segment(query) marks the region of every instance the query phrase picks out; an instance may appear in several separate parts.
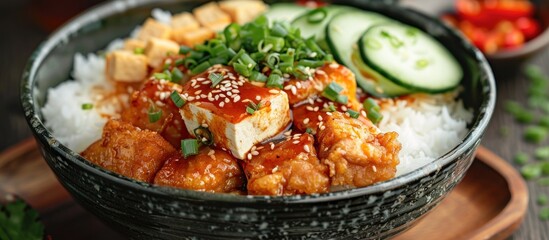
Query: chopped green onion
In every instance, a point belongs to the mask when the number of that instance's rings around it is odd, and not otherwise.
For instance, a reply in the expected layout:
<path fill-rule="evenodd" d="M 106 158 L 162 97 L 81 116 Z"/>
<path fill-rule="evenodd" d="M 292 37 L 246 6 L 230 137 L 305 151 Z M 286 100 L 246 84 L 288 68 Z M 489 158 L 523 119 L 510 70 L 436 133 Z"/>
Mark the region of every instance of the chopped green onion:
<path fill-rule="evenodd" d="M 191 68 L 191 73 L 194 75 L 201 73 L 207 70 L 211 66 L 209 62 L 203 62 L 201 63 L 192 69 Z"/>
<path fill-rule="evenodd" d="M 162 110 L 161 109 L 157 109 L 154 105 L 154 102 L 149 109 L 147 113 L 149 120 L 150 123 L 153 123 L 158 121 L 159 120 L 160 120 L 162 114 Z"/>
<path fill-rule="evenodd" d="M 275 22 L 272 27 L 271 30 L 271 35 L 278 37 L 284 37 L 289 34 L 288 33 L 288 32 L 284 26 L 279 22 Z"/>
<path fill-rule="evenodd" d="M 336 107 L 334 106 L 333 102 L 331 102 L 327 105 L 329 106 L 325 109 L 324 110 L 328 112 L 332 112 L 336 111 Z"/>
<path fill-rule="evenodd" d="M 374 109 L 370 110 L 372 111 L 367 112 L 367 116 L 370 121 L 372 121 L 373 124 L 377 124 L 383 119 L 383 115 L 376 110 Z"/>
<path fill-rule="evenodd" d="M 175 89 L 171 94 L 170 97 L 173 103 L 179 108 L 181 108 L 186 102 Z"/>
<path fill-rule="evenodd" d="M 212 88 L 216 87 L 223 79 L 224 78 L 222 74 L 212 72 L 208 75 L 208 79 L 212 82 L 211 87 Z"/>
<path fill-rule="evenodd" d="M 231 41 L 237 38 L 239 34 L 241 26 L 235 23 L 231 23 L 224 29 L 223 33 L 227 41 Z"/>
<path fill-rule="evenodd" d="M 540 194 L 537 199 L 538 206 L 539 205 L 545 205 L 547 204 L 549 200 L 548 196 L 544 194 Z"/>
<path fill-rule="evenodd" d="M 134 49 L 134 54 L 139 54 L 137 55 L 141 54 L 144 54 L 144 48 L 138 47 Z"/>
<path fill-rule="evenodd" d="M 360 114 L 358 114 L 360 113 L 351 109 L 348 109 L 347 112 L 350 116 L 351 118 L 355 118 L 355 119 L 359 117 Z"/>
<path fill-rule="evenodd" d="M 176 67 L 171 71 L 171 80 L 174 82 L 178 82 L 182 80 L 183 78 L 184 77 L 182 72 Z"/>
<path fill-rule="evenodd" d="M 214 138 L 213 140 L 213 135 L 209 129 L 201 126 L 199 126 L 193 130 L 193 132 L 198 141 L 205 145 L 210 146 L 213 144 Z"/>
<path fill-rule="evenodd" d="M 299 61 L 298 64 L 302 66 L 314 68 L 317 68 L 324 65 L 325 62 L 324 61 L 316 60 L 310 60 L 304 59 Z"/>
<path fill-rule="evenodd" d="M 322 7 L 311 10 L 307 14 L 307 21 L 310 23 L 319 23 L 321 22 L 327 17 L 328 13 L 326 8 Z"/>
<path fill-rule="evenodd" d="M 542 175 L 542 171 L 539 165 L 533 164 L 529 164 L 531 165 L 526 165 L 522 167 L 520 171 L 522 175 L 526 180 L 530 180 L 536 178 L 537 178 Z"/>
<path fill-rule="evenodd" d="M 549 147 L 540 147 L 542 148 L 537 148 L 535 151 L 535 157 L 540 160 L 545 160 L 549 159 Z"/>
<path fill-rule="evenodd" d="M 336 98 L 336 102 L 343 104 L 347 104 L 348 102 L 348 97 L 345 95 L 338 95 Z"/>
<path fill-rule="evenodd" d="M 549 207 L 544 207 L 540 210 L 539 215 L 540 220 L 545 221 L 549 220 Z"/>
<path fill-rule="evenodd" d="M 93 104 L 91 103 L 85 103 L 81 105 L 82 110 L 89 110 L 93 108 Z"/>
<path fill-rule="evenodd" d="M 271 49 L 274 51 L 278 51 L 277 52 L 282 50 L 285 44 L 285 42 L 283 38 L 279 37 L 267 36 L 264 41 L 266 46 L 272 45 Z"/>
<path fill-rule="evenodd" d="M 546 128 L 537 126 L 530 126 L 525 129 L 524 135 L 524 139 L 530 142 L 535 143 L 540 143 L 546 139 L 548 131 Z"/>
<path fill-rule="evenodd" d="M 280 60 L 280 54 L 276 53 L 272 53 L 268 55 L 267 56 L 267 65 L 271 67 L 270 68 L 274 69 L 278 67 L 275 67 L 279 64 Z"/>
<path fill-rule="evenodd" d="M 306 129 L 306 133 L 311 134 L 313 134 L 313 129 L 308 127 Z"/>
<path fill-rule="evenodd" d="M 184 64 L 184 60 L 186 59 L 177 59 L 175 62 L 175 66 L 177 67 L 183 65 Z"/>
<path fill-rule="evenodd" d="M 251 115 L 253 115 L 254 114 L 256 110 L 255 110 L 249 106 L 246 107 L 246 112 Z"/>
<path fill-rule="evenodd" d="M 519 165 L 523 165 L 527 163 L 528 161 L 528 156 L 527 154 L 523 152 L 520 152 L 516 154 L 514 158 L 514 162 L 518 164 Z"/>
<path fill-rule="evenodd" d="M 332 101 L 336 101 L 339 94 L 343 89 L 341 86 L 336 83 L 332 81 L 332 82 L 325 87 L 321 95 Z"/>
<path fill-rule="evenodd" d="M 186 158 L 189 156 L 195 155 L 198 154 L 198 140 L 196 139 L 185 139 L 181 140 L 181 148 L 184 158 Z"/>
<path fill-rule="evenodd" d="M 264 74 L 257 71 L 253 71 L 249 78 L 250 78 L 250 80 L 258 82 L 266 82 L 268 78 Z"/>
<path fill-rule="evenodd" d="M 170 80 L 171 78 L 168 74 L 164 73 L 154 73 L 153 75 L 155 79 L 162 80 Z"/>
<path fill-rule="evenodd" d="M 272 73 L 268 77 L 266 85 L 268 87 L 273 87 L 282 89 L 283 87 L 284 80 L 282 76 L 278 74 Z"/>
<path fill-rule="evenodd" d="M 227 60 L 226 58 L 220 57 L 216 57 L 214 58 L 210 58 L 208 61 L 212 66 L 217 64 L 226 65 L 228 61 Z"/>
<path fill-rule="evenodd" d="M 188 53 L 193 49 L 187 46 L 180 46 L 179 53 L 179 54 L 184 55 Z"/>
<path fill-rule="evenodd" d="M 191 69 L 197 65 L 198 63 L 195 59 L 189 58 L 184 59 L 183 63 L 184 65 L 187 69 Z"/>
<path fill-rule="evenodd" d="M 252 70 L 245 65 L 240 63 L 234 63 L 233 66 L 235 71 L 241 75 L 247 77 L 251 76 L 252 72 Z"/>
<path fill-rule="evenodd" d="M 372 98 L 367 98 L 363 103 L 363 108 L 367 111 L 369 111 L 373 109 L 378 110 L 380 110 L 380 108 L 376 101 Z"/>

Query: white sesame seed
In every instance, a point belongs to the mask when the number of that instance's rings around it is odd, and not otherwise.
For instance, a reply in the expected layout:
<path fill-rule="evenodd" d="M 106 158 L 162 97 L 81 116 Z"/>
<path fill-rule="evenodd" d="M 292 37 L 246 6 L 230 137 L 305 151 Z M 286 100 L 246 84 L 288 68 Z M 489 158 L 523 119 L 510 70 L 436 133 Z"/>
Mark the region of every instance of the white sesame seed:
<path fill-rule="evenodd" d="M 261 99 L 261 96 L 257 95 L 256 95 L 255 99 L 258 101 L 262 100 Z"/>
<path fill-rule="evenodd" d="M 235 102 L 235 103 L 239 101 L 241 97 L 239 95 L 235 95 L 234 99 L 233 97 L 233 102 Z"/>
<path fill-rule="evenodd" d="M 272 173 L 276 173 L 278 170 L 278 166 L 277 166 L 272 169 Z"/>
<path fill-rule="evenodd" d="M 199 95 L 202 91 L 203 90 L 198 90 L 197 92 L 196 90 L 194 94 L 196 95 Z"/>
<path fill-rule="evenodd" d="M 284 90 L 290 90 L 293 85 L 286 85 L 284 88 Z"/>
<path fill-rule="evenodd" d="M 332 116 L 332 112 L 326 112 L 327 115 Z"/>
<path fill-rule="evenodd" d="M 231 92 L 234 93 L 239 93 L 241 92 L 237 89 L 232 89 Z"/>
<path fill-rule="evenodd" d="M 202 123 L 201 126 L 205 128 L 208 128 L 208 124 L 206 123 Z"/>
<path fill-rule="evenodd" d="M 319 108 L 318 106 L 314 107 L 313 111 L 314 110 L 316 113 L 319 109 Z"/>
<path fill-rule="evenodd" d="M 361 114 L 363 117 L 367 117 L 367 115 L 365 111 L 363 110 L 361 110 Z"/>
<path fill-rule="evenodd" d="M 328 66 L 333 69 L 334 69 L 339 67 L 339 64 L 335 63 L 332 63 Z"/>
<path fill-rule="evenodd" d="M 342 111 L 346 111 L 349 109 L 345 106 L 341 106 Z"/>
<path fill-rule="evenodd" d="M 250 153 L 254 156 L 255 156 L 259 155 L 259 152 L 257 151 L 253 151 Z"/>
<path fill-rule="evenodd" d="M 312 106 L 308 106 L 307 105 L 306 110 L 311 111 L 313 111 L 313 107 Z"/>
<path fill-rule="evenodd" d="M 320 121 L 324 120 L 323 119 L 321 115 L 318 115 L 318 120 Z"/>
<path fill-rule="evenodd" d="M 221 107 L 221 108 L 225 105 L 225 101 L 224 103 L 223 101 L 219 103 L 219 107 Z"/>
<path fill-rule="evenodd" d="M 207 95 L 205 94 L 201 94 L 200 97 L 204 99 L 205 98 L 207 98 Z"/>
<path fill-rule="evenodd" d="M 297 144 L 301 141 L 297 140 L 292 142 L 293 144 Z"/>
<path fill-rule="evenodd" d="M 290 136 L 292 131 L 293 130 L 290 130 L 284 133 L 285 136 Z"/>
<path fill-rule="evenodd" d="M 298 88 L 302 88 L 302 84 L 300 82 L 296 82 L 296 87 Z"/>
<path fill-rule="evenodd" d="M 192 88 L 196 89 L 200 87 L 200 85 L 196 85 Z"/>
<path fill-rule="evenodd" d="M 291 91 L 293 95 L 297 95 L 297 91 L 296 87 L 292 85 L 291 90 Z"/>
<path fill-rule="evenodd" d="M 284 78 L 288 78 L 291 76 L 287 73 L 284 73 L 283 76 Z"/>
<path fill-rule="evenodd" d="M 247 159 L 250 160 L 252 159 L 252 154 L 250 153 L 247 154 Z"/>
<path fill-rule="evenodd" d="M 327 127 L 324 126 L 320 126 L 320 130 L 323 130 Z"/>
<path fill-rule="evenodd" d="M 374 172 L 377 172 L 377 169 L 375 165 L 372 165 L 372 168 Z"/>
<path fill-rule="evenodd" d="M 225 100 L 225 103 L 229 103 L 230 101 L 230 99 L 229 98 L 225 98 L 224 102 Z"/>
<path fill-rule="evenodd" d="M 211 156 L 215 154 L 215 150 L 211 149 L 213 150 L 211 150 L 208 152 L 208 156 Z"/>
<path fill-rule="evenodd" d="M 270 89 L 269 92 L 269 93 L 274 94 L 278 94 L 279 92 L 279 91 L 274 89 Z"/>
<path fill-rule="evenodd" d="M 308 145 L 304 145 L 304 148 L 305 152 L 309 153 L 310 151 L 310 149 Z"/>
<path fill-rule="evenodd" d="M 276 145 L 272 142 L 270 142 L 270 146 L 271 150 L 273 150 L 275 146 Z"/>
<path fill-rule="evenodd" d="M 190 96 L 188 97 L 187 98 L 188 101 L 193 101 L 195 98 L 191 96 Z"/>
<path fill-rule="evenodd" d="M 219 95 L 216 95 L 215 98 L 216 102 L 219 98 Z"/>
<path fill-rule="evenodd" d="M 230 92 L 227 92 L 228 97 L 229 96 L 232 96 L 233 94 L 233 93 L 229 91 Z"/>
<path fill-rule="evenodd" d="M 303 121 L 304 124 L 308 124 L 310 120 L 309 118 L 305 118 Z"/>

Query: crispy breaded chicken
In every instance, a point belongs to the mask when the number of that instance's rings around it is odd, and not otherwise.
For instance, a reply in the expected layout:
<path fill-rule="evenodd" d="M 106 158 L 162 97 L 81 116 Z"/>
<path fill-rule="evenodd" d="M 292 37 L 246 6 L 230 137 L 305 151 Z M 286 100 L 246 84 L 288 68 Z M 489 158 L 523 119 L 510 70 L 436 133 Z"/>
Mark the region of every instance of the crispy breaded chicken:
<path fill-rule="evenodd" d="M 394 177 L 396 172 L 396 167 L 399 162 L 398 154 L 401 148 L 401 144 L 397 139 L 398 134 L 395 132 L 381 133 L 373 127 L 369 127 L 359 120 L 348 117 L 339 112 L 334 112 L 324 120 L 317 137 L 319 144 L 319 157 L 323 163 L 329 167 L 329 173 L 332 186 L 344 186 L 361 187 L 370 185 L 374 183 L 390 179 Z"/>
<path fill-rule="evenodd" d="M 184 138 L 190 137 L 178 109 L 170 98 L 170 94 L 175 90 L 181 92 L 181 86 L 164 80 L 148 80 L 139 91 L 134 92 L 131 97 L 130 103 L 130 107 L 124 110 L 121 114 L 121 120 L 131 124 L 142 129 L 146 129 L 157 132 L 175 147 L 180 146 L 180 140 Z M 148 112 L 151 106 L 162 112 L 158 121 L 152 122 L 149 119 Z"/>
<path fill-rule="evenodd" d="M 281 195 L 304 194 L 321 193 L 329 191 L 328 169 L 325 165 L 321 164 L 316 155 L 316 151 L 314 147 L 314 140 L 312 136 L 308 134 L 298 134 L 289 139 L 277 144 L 267 144 L 261 145 L 250 152 L 254 157 L 249 161 L 244 161 L 243 164 L 244 171 L 248 179 L 247 189 L 249 194 L 254 195 Z"/>
<path fill-rule="evenodd" d="M 204 146 L 197 155 L 191 156 L 184 158 L 181 152 L 174 153 L 165 163 L 157 174 L 154 180 L 154 184 L 165 186 L 202 191 L 224 193 L 241 193 L 245 180 L 244 175 L 237 159 L 225 151 L 211 149 Z"/>
<path fill-rule="evenodd" d="M 149 130 L 142 130 L 127 123 L 116 120 L 109 120 L 104 127 L 102 138 L 88 147 L 81 155 L 90 161 L 104 168 L 131 178 L 147 182 L 151 182 L 167 157 L 176 151 L 172 146 L 157 133 Z"/>
<path fill-rule="evenodd" d="M 315 70 L 312 79 L 307 80 L 291 79 L 284 84 L 284 90 L 288 95 L 290 104 L 292 105 L 300 102 L 314 95 L 320 95 L 326 86 L 332 82 L 336 83 L 344 89 L 339 94 L 348 96 L 348 102 L 347 106 L 358 110 L 359 104 L 356 95 L 356 81 L 353 72 L 344 66 L 336 63 L 330 63 L 322 66 Z"/>

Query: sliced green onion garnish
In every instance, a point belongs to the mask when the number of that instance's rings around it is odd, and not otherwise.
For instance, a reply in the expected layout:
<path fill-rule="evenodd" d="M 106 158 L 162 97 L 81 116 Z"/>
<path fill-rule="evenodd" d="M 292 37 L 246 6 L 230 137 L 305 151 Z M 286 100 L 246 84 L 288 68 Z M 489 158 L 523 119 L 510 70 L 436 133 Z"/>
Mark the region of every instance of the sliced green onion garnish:
<path fill-rule="evenodd" d="M 332 112 L 336 111 L 336 109 L 335 105 L 331 102 L 328 104 L 328 108 L 327 110 L 328 112 Z"/>
<path fill-rule="evenodd" d="M 375 100 L 371 98 L 367 98 L 363 103 L 363 108 L 367 111 L 372 110 L 370 109 L 380 110 L 380 108 L 376 101 Z"/>
<path fill-rule="evenodd" d="M 149 120 L 150 123 L 153 123 L 158 121 L 159 120 L 160 120 L 162 114 L 162 110 L 161 109 L 157 109 L 154 105 L 149 108 L 147 113 Z"/>
<path fill-rule="evenodd" d="M 260 82 L 266 82 L 268 78 L 264 74 L 257 71 L 253 71 L 249 78 L 251 79 L 249 80 Z"/>
<path fill-rule="evenodd" d="M 191 69 L 195 67 L 198 63 L 195 59 L 189 58 L 185 58 L 183 61 L 184 66 L 188 69 Z"/>
<path fill-rule="evenodd" d="M 327 8 L 322 7 L 311 10 L 307 14 L 307 21 L 310 23 L 319 23 L 321 22 L 327 17 L 328 13 L 326 9 Z"/>
<path fill-rule="evenodd" d="M 213 144 L 213 135 L 209 129 L 201 126 L 199 126 L 193 130 L 193 132 L 198 141 L 200 141 L 202 144 L 207 145 L 209 146 Z"/>
<path fill-rule="evenodd" d="M 212 82 L 211 87 L 213 88 L 217 86 L 223 79 L 223 75 L 220 75 L 222 74 L 212 72 L 208 75 L 208 79 Z"/>
<path fill-rule="evenodd" d="M 191 73 L 194 75 L 201 73 L 207 70 L 212 65 L 208 62 L 203 62 L 201 63 L 195 67 L 191 69 Z"/>
<path fill-rule="evenodd" d="M 547 136 L 548 131 L 546 128 L 542 127 L 534 126 L 530 126 L 525 129 L 524 135 L 524 139 L 530 142 L 537 143 L 539 143 L 545 140 Z"/>
<path fill-rule="evenodd" d="M 256 110 L 249 106 L 246 107 L 246 112 L 251 115 L 253 115 L 254 114 Z"/>
<path fill-rule="evenodd" d="M 514 162 L 519 165 L 523 165 L 527 163 L 528 161 L 528 156 L 527 154 L 522 152 L 518 152 L 515 156 L 514 158 Z"/>
<path fill-rule="evenodd" d="M 266 85 L 268 87 L 273 87 L 282 89 L 283 87 L 284 80 L 282 76 L 278 74 L 272 73 L 268 77 Z"/>
<path fill-rule="evenodd" d="M 174 82 L 178 82 L 182 80 L 183 78 L 184 77 L 182 72 L 176 67 L 171 71 L 171 80 Z"/>
<path fill-rule="evenodd" d="M 302 66 L 314 68 L 317 68 L 324 65 L 325 62 L 320 60 L 310 60 L 304 59 L 299 61 L 298 64 Z"/>
<path fill-rule="evenodd" d="M 535 151 L 535 157 L 540 160 L 545 160 L 549 159 L 549 147 L 540 147 L 542 148 L 537 148 Z"/>
<path fill-rule="evenodd" d="M 336 101 L 339 95 L 339 94 L 343 89 L 341 86 L 334 82 L 329 83 L 324 89 L 321 95 L 332 101 Z"/>
<path fill-rule="evenodd" d="M 187 46 L 180 46 L 179 53 L 179 54 L 184 55 L 188 53 L 193 49 Z"/>
<path fill-rule="evenodd" d="M 181 140 L 181 148 L 184 158 L 186 158 L 189 156 L 195 155 L 198 154 L 198 140 L 196 139 L 185 139 Z"/>
<path fill-rule="evenodd" d="M 359 117 L 360 114 L 358 114 L 360 113 L 351 109 L 348 109 L 347 112 L 350 116 L 351 118 L 355 118 L 355 119 Z"/>
<path fill-rule="evenodd" d="M 179 108 L 181 108 L 186 102 L 175 89 L 171 94 L 170 97 L 173 103 Z"/>
<path fill-rule="evenodd" d="M 134 49 L 134 54 L 139 54 L 137 55 L 141 54 L 144 54 L 144 48 L 138 47 Z"/>
<path fill-rule="evenodd" d="M 282 50 L 285 44 L 285 42 L 283 38 L 279 37 L 267 36 L 264 41 L 266 46 L 272 45 L 272 50 L 277 52 Z"/>
<path fill-rule="evenodd" d="M 184 64 L 184 59 L 177 59 L 174 64 L 175 64 L 176 67 L 180 66 Z"/>
<path fill-rule="evenodd" d="M 235 71 L 241 75 L 247 77 L 251 76 L 252 72 L 252 70 L 247 66 L 241 63 L 234 63 L 233 66 Z"/>
<path fill-rule="evenodd" d="M 85 103 L 81 105 L 82 110 L 89 110 L 93 108 L 93 104 L 91 103 Z"/>
<path fill-rule="evenodd" d="M 526 165 L 522 167 L 520 171 L 522 175 L 526 180 L 530 180 L 538 177 L 541 176 L 542 171 L 539 165 L 533 164 L 529 164 L 531 165 Z"/>
<path fill-rule="evenodd" d="M 271 35 L 278 37 L 285 37 L 287 34 L 288 36 L 288 31 L 286 29 L 281 23 L 277 22 L 275 22 L 272 27 L 271 30 Z"/>
<path fill-rule="evenodd" d="M 383 119 L 383 115 L 376 110 L 374 110 L 372 109 L 371 111 L 367 112 L 367 116 L 370 121 L 372 121 L 372 123 L 377 124 Z"/>
<path fill-rule="evenodd" d="M 338 95 L 336 98 L 336 102 L 343 104 L 347 104 L 348 102 L 348 97 L 345 95 Z"/>
<path fill-rule="evenodd" d="M 313 134 L 313 129 L 308 127 L 306 129 L 306 133 L 311 134 Z"/>
<path fill-rule="evenodd" d="M 169 75 L 165 73 L 154 73 L 153 75 L 155 79 L 162 80 L 169 80 L 171 79 Z"/>

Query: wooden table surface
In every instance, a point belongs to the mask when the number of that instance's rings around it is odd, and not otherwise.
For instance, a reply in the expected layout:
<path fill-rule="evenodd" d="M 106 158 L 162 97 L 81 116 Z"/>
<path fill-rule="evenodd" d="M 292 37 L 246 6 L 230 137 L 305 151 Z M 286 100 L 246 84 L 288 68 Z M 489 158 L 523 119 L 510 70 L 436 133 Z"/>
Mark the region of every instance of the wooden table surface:
<path fill-rule="evenodd" d="M 1 0 L 0 5 L 0 21 L 3 29 L 0 40 L 0 151 L 32 136 L 24 119 L 19 102 L 19 84 L 21 73 L 27 59 L 33 50 L 40 42 L 46 38 L 48 33 L 32 21 L 28 13 L 30 0 Z M 517 151 L 532 153 L 537 146 L 525 143 L 522 139 L 523 126 L 515 122 L 511 116 L 504 112 L 503 103 L 507 100 L 516 100 L 526 104 L 526 93 L 527 83 L 520 71 L 520 66 L 515 66 L 512 72 L 497 77 L 498 99 L 494 115 L 483 140 L 482 144 L 510 162 Z M 537 214 L 540 208 L 536 203 L 537 196 L 541 194 L 549 195 L 549 187 L 543 187 L 533 182 L 528 182 L 530 194 L 530 200 L 528 212 L 521 227 L 514 234 L 511 239 L 549 239 L 549 221 L 542 222 L 538 218 Z M 546 49 L 535 58 L 526 63 L 541 66 L 545 73 L 549 75 L 549 49 Z M 506 137 L 501 134 L 502 127 L 509 129 Z M 546 141 L 544 145 L 549 145 Z"/>

